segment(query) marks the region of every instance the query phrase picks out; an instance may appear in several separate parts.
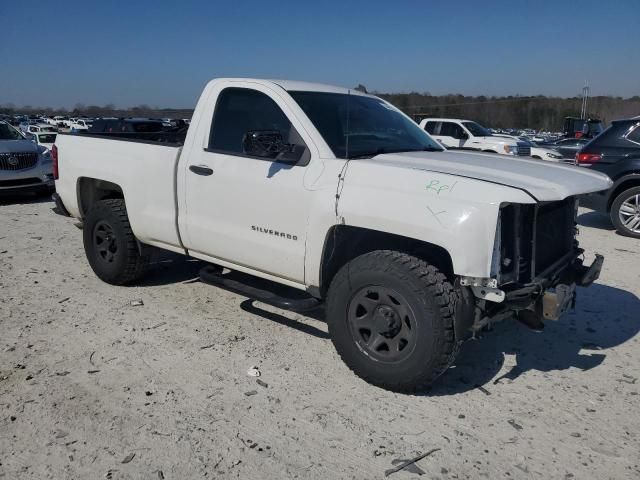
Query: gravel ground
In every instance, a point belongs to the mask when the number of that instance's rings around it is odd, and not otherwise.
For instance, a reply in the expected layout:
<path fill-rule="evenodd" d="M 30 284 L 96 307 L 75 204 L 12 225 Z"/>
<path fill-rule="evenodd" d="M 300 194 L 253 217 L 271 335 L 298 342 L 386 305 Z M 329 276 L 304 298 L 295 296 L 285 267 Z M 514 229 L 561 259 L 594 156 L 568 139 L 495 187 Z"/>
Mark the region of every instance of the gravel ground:
<path fill-rule="evenodd" d="M 81 235 L 69 219 L 52 214 L 49 201 L 21 197 L 0 199 L 0 478 L 110 479 L 265 478 L 379 479 L 399 459 L 408 459 L 432 449 L 440 449 L 416 464 L 432 479 L 497 478 L 585 479 L 640 478 L 640 351 L 638 343 L 640 300 L 640 241 L 616 235 L 602 215 L 582 212 L 580 240 L 591 258 L 595 250 L 606 256 L 602 278 L 590 289 L 580 291 L 576 310 L 538 335 L 511 321 L 497 325 L 481 339 L 465 344 L 458 360 L 432 390 L 416 397 L 392 393 L 370 386 L 353 375 L 341 362 L 328 339 L 322 315 L 303 316 L 255 304 L 240 296 L 194 281 L 201 262 L 168 256 L 157 263 L 142 285 L 117 288 L 100 282 L 92 273 L 84 257 Z M 419 477 L 416 472 L 404 470 L 390 476 L 399 480 Z M 252 365 L 263 373 L 259 379 L 246 375 Z"/>

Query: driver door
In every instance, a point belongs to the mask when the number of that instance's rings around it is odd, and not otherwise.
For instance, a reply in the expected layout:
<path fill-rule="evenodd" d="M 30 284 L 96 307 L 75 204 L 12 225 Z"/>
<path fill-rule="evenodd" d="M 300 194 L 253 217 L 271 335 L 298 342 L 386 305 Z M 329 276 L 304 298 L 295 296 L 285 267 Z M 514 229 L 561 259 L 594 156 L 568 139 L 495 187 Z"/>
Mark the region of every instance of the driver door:
<path fill-rule="evenodd" d="M 299 283 L 304 283 L 305 239 L 312 192 L 304 187 L 304 177 L 311 154 L 304 141 L 298 133 L 301 129 L 281 98 L 255 88 L 227 87 L 220 91 L 217 99 L 207 143 L 204 148 L 194 147 L 187 161 L 185 177 L 185 210 L 181 225 L 185 227 L 184 244 L 194 256 L 214 261 L 219 260 Z M 295 165 L 277 162 L 272 158 L 257 157 L 245 152 L 243 141 L 247 133 L 256 131 L 280 132 L 284 141 L 306 148 L 301 160 Z"/>
<path fill-rule="evenodd" d="M 452 122 L 443 121 L 440 127 L 440 131 L 438 136 L 436 136 L 447 148 L 456 149 L 460 149 L 465 148 L 465 144 L 468 139 L 468 136 L 460 125 Z"/>

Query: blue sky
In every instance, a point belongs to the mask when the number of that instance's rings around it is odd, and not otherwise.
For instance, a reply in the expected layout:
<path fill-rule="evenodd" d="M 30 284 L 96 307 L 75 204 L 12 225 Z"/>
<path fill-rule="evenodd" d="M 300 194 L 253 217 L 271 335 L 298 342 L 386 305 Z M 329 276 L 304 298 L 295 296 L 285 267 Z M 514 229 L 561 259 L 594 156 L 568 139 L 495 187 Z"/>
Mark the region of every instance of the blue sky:
<path fill-rule="evenodd" d="M 0 104 L 43 106 L 65 106 L 112 103 L 122 107 L 143 104 L 164 107 L 193 107 L 206 80 L 222 76 L 245 76 L 295 79 L 351 86 L 363 83 L 369 90 L 500 95 L 544 95 L 574 96 L 588 79 L 594 95 L 640 96 L 640 0 L 434 1 L 264 1 L 170 1 L 124 0 L 78 1 L 0 0 L 0 22 L 3 40 L 0 44 Z"/>

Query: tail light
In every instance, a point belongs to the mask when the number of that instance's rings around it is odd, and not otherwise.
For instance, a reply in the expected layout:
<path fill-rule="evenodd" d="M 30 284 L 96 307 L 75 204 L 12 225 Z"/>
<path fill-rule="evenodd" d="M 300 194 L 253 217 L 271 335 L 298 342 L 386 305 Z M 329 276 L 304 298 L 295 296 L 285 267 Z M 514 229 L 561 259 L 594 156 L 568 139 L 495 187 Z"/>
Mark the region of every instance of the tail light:
<path fill-rule="evenodd" d="M 601 159 L 601 155 L 600 154 L 588 153 L 580 153 L 576 154 L 576 159 L 578 164 L 592 164 L 597 162 Z"/>
<path fill-rule="evenodd" d="M 58 180 L 59 179 L 58 158 L 58 149 L 55 143 L 52 147 L 51 152 L 53 171 L 54 180 Z"/>

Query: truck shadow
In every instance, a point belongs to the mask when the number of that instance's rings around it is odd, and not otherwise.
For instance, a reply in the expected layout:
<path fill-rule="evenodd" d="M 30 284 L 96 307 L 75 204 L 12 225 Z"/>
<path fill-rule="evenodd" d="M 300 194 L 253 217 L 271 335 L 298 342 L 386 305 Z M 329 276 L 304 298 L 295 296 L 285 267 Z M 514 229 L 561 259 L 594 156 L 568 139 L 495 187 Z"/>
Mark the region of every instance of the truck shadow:
<path fill-rule="evenodd" d="M 253 300 L 247 299 L 240 304 L 240 308 L 244 311 L 251 314 L 256 315 L 284 326 L 289 327 L 317 338 L 326 339 L 330 338 L 328 333 L 311 325 L 292 319 L 284 315 L 266 310 L 256 306 Z M 319 308 L 311 312 L 305 312 L 304 316 L 320 321 L 324 322 L 324 309 Z"/>
<path fill-rule="evenodd" d="M 614 228 L 608 215 L 603 213 L 594 211 L 584 213 L 580 214 L 577 218 L 577 223 L 581 226 L 595 228 L 603 230 L 607 230 L 611 231 L 615 229 Z"/>
<path fill-rule="evenodd" d="M 199 260 L 170 252 L 157 250 L 154 255 L 148 274 L 135 286 L 142 287 L 148 287 L 187 282 L 199 282 L 199 271 L 208 264 Z M 265 319 L 291 328 L 318 338 L 328 339 L 329 335 L 325 331 L 303 322 L 298 321 L 289 317 L 297 314 L 288 311 L 288 316 L 261 308 L 260 303 L 248 298 L 240 303 L 240 308 L 247 313 L 259 316 Z M 225 276 L 258 288 L 266 289 L 288 298 L 295 298 L 305 296 L 297 290 L 238 272 L 231 272 Z M 308 318 L 324 322 L 324 309 L 320 307 L 311 311 L 300 314 Z M 221 287 L 210 286 L 212 289 Z"/>
<path fill-rule="evenodd" d="M 568 313 L 559 322 L 547 321 L 543 333 L 533 332 L 514 320 L 509 320 L 496 324 L 492 331 L 484 333 L 482 338 L 465 342 L 456 361 L 432 388 L 421 393 L 426 396 L 439 396 L 461 394 L 477 388 L 489 395 L 504 382 L 527 382 L 521 375 L 539 371 L 545 377 L 551 372 L 575 368 L 585 371 L 599 366 L 605 359 L 607 349 L 620 345 L 636 336 L 640 330 L 640 300 L 632 293 L 621 289 L 600 284 L 595 284 L 587 289 L 579 289 L 576 310 Z M 153 286 L 184 282 L 199 281 L 198 273 L 207 263 L 191 258 L 166 252 L 155 259 L 150 273 L 138 286 Z M 324 322 L 324 311 L 322 307 L 301 314 L 276 312 L 262 308 L 261 304 L 251 299 L 241 300 L 240 307 L 243 311 L 321 339 L 330 338 L 325 330 L 295 319 L 298 314 L 312 320 Z M 237 272 L 227 274 L 234 279 L 257 288 L 267 289 L 289 298 L 301 292 Z M 504 366 L 506 355 L 514 355 L 514 363 L 504 374 L 497 376 Z"/>
<path fill-rule="evenodd" d="M 198 271 L 206 265 L 206 263 L 196 259 L 175 253 L 157 249 L 153 249 L 151 264 L 147 273 L 135 286 L 144 287 L 158 286 L 193 281 L 199 281 Z"/>
<path fill-rule="evenodd" d="M 607 349 L 620 345 L 636 336 L 640 328 L 640 300 L 633 294 L 624 290 L 596 283 L 588 289 L 579 290 L 576 310 L 567 314 L 559 322 L 546 322 L 544 333 L 534 333 L 515 321 L 506 321 L 497 325 L 481 339 L 466 342 L 454 364 L 425 395 L 432 396 L 459 394 L 478 388 L 485 394 L 489 394 L 504 382 L 527 382 L 526 378 L 520 378 L 524 373 L 541 372 L 544 377 L 550 372 L 576 368 L 585 371 L 599 366 L 605 359 Z M 505 355 L 515 355 L 515 364 L 505 373 L 496 377 L 505 364 Z"/>

